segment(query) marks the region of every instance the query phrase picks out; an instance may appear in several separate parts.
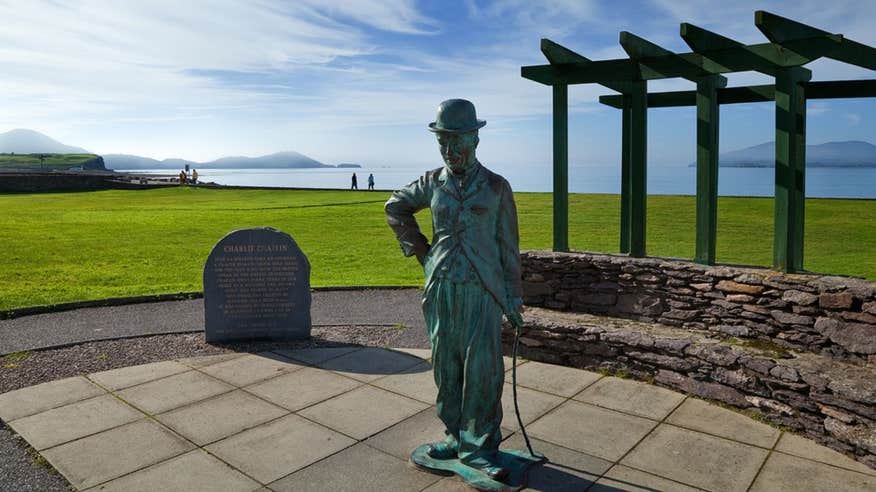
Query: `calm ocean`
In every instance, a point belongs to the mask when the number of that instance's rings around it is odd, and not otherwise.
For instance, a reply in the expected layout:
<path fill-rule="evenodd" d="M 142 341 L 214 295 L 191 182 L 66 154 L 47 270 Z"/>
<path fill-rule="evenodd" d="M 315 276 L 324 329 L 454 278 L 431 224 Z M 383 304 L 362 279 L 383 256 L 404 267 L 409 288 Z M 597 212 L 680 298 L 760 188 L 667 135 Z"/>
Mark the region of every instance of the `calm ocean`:
<path fill-rule="evenodd" d="M 353 171 L 357 174 L 359 189 L 367 189 L 367 178 L 370 173 L 374 174 L 377 189 L 395 189 L 412 181 L 424 172 L 426 168 L 410 168 L 390 167 L 370 168 L 365 167 L 357 169 L 321 168 L 317 169 L 198 169 L 200 181 L 229 185 L 308 188 L 349 189 Z M 807 197 L 876 198 L 876 168 L 812 168 L 807 170 L 806 193 Z M 774 170 L 769 168 L 721 168 L 719 175 L 719 194 L 723 196 L 774 196 Z M 620 171 L 619 166 L 571 166 L 569 172 L 569 188 L 571 192 L 586 193 L 609 193 L 616 194 L 620 192 Z M 696 187 L 696 168 L 682 167 L 652 166 L 648 171 L 647 190 L 649 194 L 694 195 Z M 552 191 L 552 176 L 550 168 L 489 167 L 506 177 L 515 191 L 543 192 Z M 130 172 L 145 173 L 174 174 L 173 170 L 136 170 Z"/>

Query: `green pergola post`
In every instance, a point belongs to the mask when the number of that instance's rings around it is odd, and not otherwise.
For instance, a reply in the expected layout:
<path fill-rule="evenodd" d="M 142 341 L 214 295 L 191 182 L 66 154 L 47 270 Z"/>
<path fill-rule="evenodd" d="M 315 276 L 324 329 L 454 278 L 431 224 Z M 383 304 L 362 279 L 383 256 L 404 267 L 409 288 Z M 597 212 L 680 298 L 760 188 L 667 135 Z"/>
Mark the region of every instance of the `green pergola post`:
<path fill-rule="evenodd" d="M 630 255 L 634 257 L 644 257 L 646 253 L 646 216 L 647 180 L 647 81 L 638 80 L 631 83 L 630 135 L 629 139 L 630 163 Z"/>
<path fill-rule="evenodd" d="M 631 121 L 631 97 L 628 95 L 622 95 L 623 102 L 622 115 L 622 144 L 621 167 L 621 202 L 620 207 L 621 211 L 620 224 L 620 253 L 630 253 L 631 209 L 631 189 L 632 185 L 631 174 L 631 163 L 630 158 L 631 152 L 630 143 Z"/>
<path fill-rule="evenodd" d="M 696 217 L 696 249 L 694 261 L 698 263 L 713 265 L 716 259 L 718 177 L 719 133 L 719 108 L 717 90 L 719 85 L 717 77 L 711 76 L 698 80 L 696 95 L 697 117 L 697 164 Z"/>
<path fill-rule="evenodd" d="M 569 250 L 568 241 L 568 86 L 564 84 L 553 85 L 553 230 L 554 234 L 553 245 L 553 251 L 565 252 Z"/>
<path fill-rule="evenodd" d="M 805 134 L 806 106 L 805 93 L 801 82 L 807 81 L 812 76 L 810 72 L 795 67 L 779 70 L 776 76 L 775 92 L 776 114 L 775 212 L 774 267 L 780 271 L 791 272 L 800 272 L 803 266 L 805 184 Z"/>

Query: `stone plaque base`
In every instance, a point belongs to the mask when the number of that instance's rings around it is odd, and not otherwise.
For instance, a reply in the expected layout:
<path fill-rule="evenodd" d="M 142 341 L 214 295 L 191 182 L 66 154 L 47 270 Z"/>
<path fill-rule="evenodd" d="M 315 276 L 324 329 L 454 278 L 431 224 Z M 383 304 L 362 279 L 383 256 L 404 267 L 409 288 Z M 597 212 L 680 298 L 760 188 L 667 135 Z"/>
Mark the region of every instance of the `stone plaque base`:
<path fill-rule="evenodd" d="M 531 466 L 548 461 L 544 456 L 534 456 L 523 450 L 499 450 L 498 455 L 498 464 L 509 471 L 508 477 L 502 482 L 494 480 L 480 470 L 465 465 L 458 459 L 435 459 L 428 455 L 429 444 L 425 444 L 415 449 L 411 456 L 411 462 L 418 468 L 428 472 L 443 475 L 457 475 L 461 478 L 470 486 L 480 491 L 493 492 L 516 492 L 525 487 L 528 473 Z"/>

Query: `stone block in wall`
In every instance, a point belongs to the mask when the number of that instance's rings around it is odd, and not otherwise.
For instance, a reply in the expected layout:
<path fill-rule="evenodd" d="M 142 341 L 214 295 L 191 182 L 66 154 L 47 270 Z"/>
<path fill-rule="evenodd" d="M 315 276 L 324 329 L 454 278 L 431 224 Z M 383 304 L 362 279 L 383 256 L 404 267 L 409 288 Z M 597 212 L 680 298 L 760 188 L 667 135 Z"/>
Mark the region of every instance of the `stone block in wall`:
<path fill-rule="evenodd" d="M 618 296 L 617 304 L 617 308 L 621 313 L 630 314 L 635 314 L 645 316 L 656 316 L 662 313 L 665 309 L 661 298 L 653 295 L 638 293 L 625 293 Z"/>
<path fill-rule="evenodd" d="M 550 285 L 544 282 L 535 282 L 523 281 L 522 284 L 523 291 L 523 295 L 529 297 L 534 297 L 550 295 L 554 292 Z"/>
<path fill-rule="evenodd" d="M 573 297 L 574 302 L 578 304 L 607 306 L 616 304 L 618 297 L 616 293 L 604 293 L 597 292 L 593 293 L 576 293 Z"/>
<path fill-rule="evenodd" d="M 724 292 L 742 293 L 745 294 L 754 295 L 759 294 L 765 290 L 762 285 L 750 285 L 728 280 L 720 280 L 715 288 Z"/>
<path fill-rule="evenodd" d="M 745 294 L 730 294 L 725 297 L 726 301 L 737 303 L 748 303 L 752 302 L 755 298 L 749 295 Z"/>
<path fill-rule="evenodd" d="M 840 315 L 843 319 L 851 321 L 856 321 L 861 323 L 876 324 L 876 316 L 868 313 L 860 312 L 862 313 L 845 311 L 840 313 Z"/>
<path fill-rule="evenodd" d="M 695 360 L 647 352 L 641 352 L 633 351 L 626 354 L 630 357 L 649 364 L 673 370 L 679 372 L 688 372 L 696 370 L 700 364 Z"/>
<path fill-rule="evenodd" d="M 824 317 L 820 317 L 816 321 L 814 326 L 815 330 L 821 333 L 837 344 L 841 346 L 850 352 L 867 355 L 872 354 L 876 354 L 876 325 L 857 323 L 847 323 L 836 319 Z"/>
<path fill-rule="evenodd" d="M 712 325 L 708 327 L 710 330 L 719 332 L 728 335 L 738 337 L 747 337 L 751 335 L 751 330 L 747 326 L 743 325 L 738 325 L 720 324 L 718 325 Z"/>
<path fill-rule="evenodd" d="M 876 429 L 867 425 L 848 425 L 837 419 L 828 416 L 824 421 L 824 427 L 826 431 L 841 441 L 849 442 L 859 447 L 865 448 L 871 453 L 876 453 Z"/>
<path fill-rule="evenodd" d="M 744 273 L 734 277 L 733 280 L 738 283 L 754 285 L 761 285 L 763 282 L 763 277 L 752 273 Z"/>
<path fill-rule="evenodd" d="M 685 350 L 686 354 L 691 355 L 705 361 L 721 366 L 729 366 L 736 363 L 741 354 L 730 347 L 730 346 L 718 343 L 693 343 Z"/>
<path fill-rule="evenodd" d="M 670 387 L 705 398 L 724 402 L 741 408 L 745 408 L 751 405 L 745 398 L 743 394 L 731 387 L 716 383 L 711 383 L 697 380 L 669 370 L 660 369 L 655 378 L 657 382 Z"/>
<path fill-rule="evenodd" d="M 782 300 L 802 306 L 808 306 L 818 301 L 819 297 L 813 294 L 792 289 L 782 292 Z"/>
<path fill-rule="evenodd" d="M 870 302 L 864 303 L 862 306 L 862 311 L 867 313 L 876 315 L 876 301 L 872 301 Z"/>
<path fill-rule="evenodd" d="M 819 297 L 819 307 L 827 309 L 849 309 L 853 306 L 855 298 L 850 292 L 841 292 L 833 293 L 827 292 L 829 293 L 822 293 Z"/>
<path fill-rule="evenodd" d="M 777 322 L 788 325 L 800 324 L 803 325 L 811 325 L 814 323 L 814 319 L 809 316 L 795 314 L 777 310 L 771 310 L 770 314 Z"/>

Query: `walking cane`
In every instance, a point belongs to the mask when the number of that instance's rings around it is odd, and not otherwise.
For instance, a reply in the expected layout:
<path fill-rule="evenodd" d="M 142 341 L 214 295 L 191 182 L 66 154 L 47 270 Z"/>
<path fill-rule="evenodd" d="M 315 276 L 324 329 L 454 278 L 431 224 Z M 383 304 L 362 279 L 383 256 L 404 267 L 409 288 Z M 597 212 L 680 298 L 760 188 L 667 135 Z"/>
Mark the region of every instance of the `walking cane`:
<path fill-rule="evenodd" d="M 530 454 L 535 457 L 541 457 L 534 452 L 525 429 L 519 410 L 517 394 L 517 381 L 516 372 L 519 342 L 522 325 L 522 317 L 518 312 L 513 316 L 508 316 L 509 320 L 515 329 L 515 334 L 513 346 L 512 377 L 512 389 L 515 412 L 518 424 L 520 428 L 527 448 Z"/>

